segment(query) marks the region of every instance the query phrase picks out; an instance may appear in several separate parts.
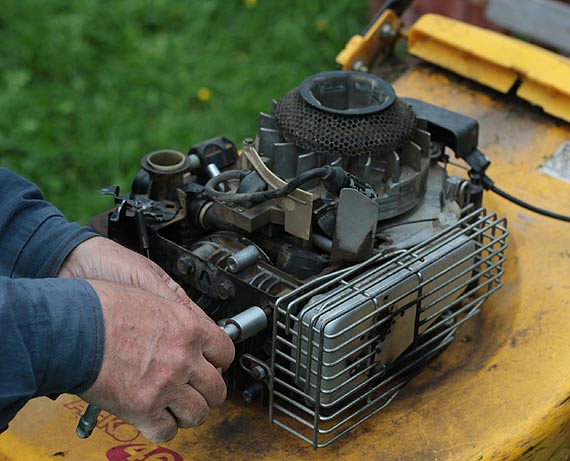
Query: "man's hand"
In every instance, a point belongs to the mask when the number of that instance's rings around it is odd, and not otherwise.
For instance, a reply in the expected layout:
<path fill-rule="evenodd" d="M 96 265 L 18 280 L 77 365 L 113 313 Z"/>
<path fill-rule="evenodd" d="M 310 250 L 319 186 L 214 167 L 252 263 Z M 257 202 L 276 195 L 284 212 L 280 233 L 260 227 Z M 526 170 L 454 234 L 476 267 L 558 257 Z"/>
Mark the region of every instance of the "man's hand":
<path fill-rule="evenodd" d="M 226 386 L 217 368 L 227 368 L 233 359 L 234 351 L 233 344 L 223 330 L 208 319 L 199 307 L 163 298 L 147 291 L 104 281 L 89 280 L 99 297 L 103 310 L 105 330 L 105 349 L 101 371 L 93 386 L 82 395 L 86 400 L 103 408 L 137 427 L 145 437 L 154 442 L 162 442 L 172 439 L 179 429 L 199 425 L 207 418 L 209 408 L 220 405 L 226 397 Z"/>
<path fill-rule="evenodd" d="M 80 278 L 111 281 L 131 286 L 145 289 L 158 295 L 174 301 L 181 301 L 185 303 L 192 303 L 182 288 L 161 268 L 149 259 L 122 246 L 113 241 L 103 237 L 92 237 L 79 245 L 67 256 L 56 277 Z"/>
<path fill-rule="evenodd" d="M 173 438 L 178 429 L 198 425 L 206 419 L 209 408 L 221 404 L 226 397 L 226 387 L 217 369 L 229 367 L 234 355 L 234 345 L 227 336 L 186 294 L 183 289 L 154 262 L 104 237 L 93 237 L 77 246 L 68 256 L 58 273 L 58 277 L 78 277 L 87 279 L 95 289 L 102 305 L 105 329 L 105 348 L 102 367 L 94 384 L 82 397 L 134 425 L 152 442 L 162 442 Z"/>

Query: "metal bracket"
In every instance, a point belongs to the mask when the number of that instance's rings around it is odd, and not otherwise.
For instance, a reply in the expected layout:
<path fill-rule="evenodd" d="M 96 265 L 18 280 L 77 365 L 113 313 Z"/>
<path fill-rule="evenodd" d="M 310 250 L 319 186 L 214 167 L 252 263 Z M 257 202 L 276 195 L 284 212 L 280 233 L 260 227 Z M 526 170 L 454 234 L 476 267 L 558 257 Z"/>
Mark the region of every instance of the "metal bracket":
<path fill-rule="evenodd" d="M 284 228 L 286 232 L 305 240 L 310 239 L 314 195 L 301 189 L 296 189 L 285 197 L 274 199 L 274 201 L 278 203 L 284 214 Z M 276 189 L 280 188 L 288 184 L 276 175 L 268 168 L 260 157 L 254 146 L 244 142 L 243 148 L 242 163 L 242 169 L 247 169 L 251 166 L 271 188 Z"/>
<path fill-rule="evenodd" d="M 391 49 L 398 35 L 401 23 L 399 18 L 392 9 L 387 9 L 376 19 L 370 24 L 363 35 L 354 35 L 336 57 L 336 61 L 340 66 L 342 70 L 351 70 L 367 72 L 375 57 L 379 62 L 385 58 Z"/>

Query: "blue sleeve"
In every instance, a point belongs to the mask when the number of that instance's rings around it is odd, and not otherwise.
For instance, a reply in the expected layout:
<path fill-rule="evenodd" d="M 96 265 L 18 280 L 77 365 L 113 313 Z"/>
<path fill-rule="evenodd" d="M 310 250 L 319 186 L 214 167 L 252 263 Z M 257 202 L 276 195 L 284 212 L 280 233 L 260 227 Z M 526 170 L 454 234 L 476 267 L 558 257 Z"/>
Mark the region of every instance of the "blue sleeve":
<path fill-rule="evenodd" d="M 67 255 L 80 243 L 96 235 L 90 229 L 67 221 L 59 210 L 45 200 L 41 192 L 35 185 L 4 168 L 0 168 L 0 325 L 4 333 L 0 342 L 0 432 L 30 398 L 43 395 L 53 396 L 65 392 L 80 393 L 88 389 L 96 379 L 102 363 L 104 340 L 103 317 L 99 299 L 90 284 L 80 279 L 54 279 Z"/>
<path fill-rule="evenodd" d="M 67 221 L 58 209 L 46 201 L 37 186 L 4 168 L 0 168 L 0 276 L 15 278 L 38 278 L 55 277 L 66 256 L 81 242 L 96 235 L 88 228 Z"/>
<path fill-rule="evenodd" d="M 88 389 L 96 379 L 103 359 L 104 336 L 103 316 L 98 297 L 89 283 L 81 279 L 12 279 L 0 276 L 0 324 L 4 332 L 0 347 L 0 433 L 28 400 L 35 396 L 56 395 L 66 392 L 78 394 Z"/>

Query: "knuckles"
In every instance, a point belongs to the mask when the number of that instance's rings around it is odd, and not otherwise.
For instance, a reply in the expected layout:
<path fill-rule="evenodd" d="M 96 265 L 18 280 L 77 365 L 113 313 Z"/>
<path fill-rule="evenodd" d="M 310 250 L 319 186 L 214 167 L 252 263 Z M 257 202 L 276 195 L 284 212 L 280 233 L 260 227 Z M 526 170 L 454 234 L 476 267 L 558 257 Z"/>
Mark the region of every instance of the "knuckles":
<path fill-rule="evenodd" d="M 147 391 L 150 389 L 143 389 L 133 395 L 129 401 L 126 409 L 129 414 L 136 415 L 134 417 L 146 419 L 153 417 L 151 416 L 156 413 L 158 405 L 157 398 L 151 394 L 153 393 Z"/>
<path fill-rule="evenodd" d="M 174 363 L 165 363 L 161 369 L 157 371 L 155 378 L 149 382 L 149 389 L 152 400 L 159 400 L 162 395 L 166 392 L 169 392 L 172 388 L 178 384 L 184 379 L 181 375 L 181 365 Z"/>

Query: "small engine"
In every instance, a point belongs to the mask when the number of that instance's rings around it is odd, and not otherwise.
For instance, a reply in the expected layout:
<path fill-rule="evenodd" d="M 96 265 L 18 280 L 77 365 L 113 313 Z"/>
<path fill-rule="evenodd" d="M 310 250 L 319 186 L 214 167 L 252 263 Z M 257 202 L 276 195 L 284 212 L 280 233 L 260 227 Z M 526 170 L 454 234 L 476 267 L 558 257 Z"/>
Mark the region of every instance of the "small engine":
<path fill-rule="evenodd" d="M 270 420 L 318 448 L 327 445 L 387 406 L 405 384 L 451 342 L 458 327 L 477 313 L 485 300 L 500 287 L 507 233 L 506 220 L 482 209 L 481 175 L 491 162 L 477 149 L 478 123 L 472 119 L 417 100 L 398 98 L 390 84 L 373 75 L 359 72 L 333 71 L 313 75 L 272 104 L 270 114 L 260 113 L 258 136 L 244 141 L 241 154 L 228 138 L 211 139 L 191 147 L 187 154 L 166 149 L 144 155 L 130 193 L 122 195 L 116 186 L 101 191 L 114 196 L 116 208 L 94 219 L 93 227 L 123 245 L 147 255 L 166 270 L 210 317 L 221 325 L 235 324 L 236 360 L 227 374 L 228 385 L 239 390 L 247 403 L 259 397 L 269 408 Z M 468 178 L 448 175 L 449 150 L 469 168 Z"/>

